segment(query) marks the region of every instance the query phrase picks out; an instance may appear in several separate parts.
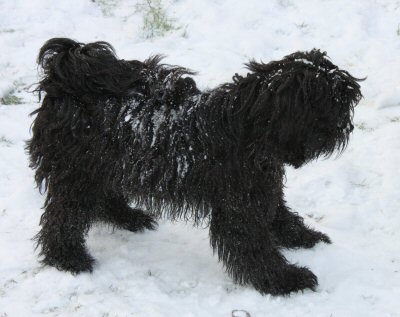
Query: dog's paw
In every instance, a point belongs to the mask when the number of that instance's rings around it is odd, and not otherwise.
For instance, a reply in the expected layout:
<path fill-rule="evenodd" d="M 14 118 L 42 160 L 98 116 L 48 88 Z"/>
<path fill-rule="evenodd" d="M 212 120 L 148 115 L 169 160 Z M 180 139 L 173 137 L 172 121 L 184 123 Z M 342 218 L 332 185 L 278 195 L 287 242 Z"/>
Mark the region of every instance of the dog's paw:
<path fill-rule="evenodd" d="M 331 239 L 324 233 L 308 228 L 301 233 L 300 232 L 299 238 L 297 242 L 297 246 L 294 247 L 311 248 L 320 242 L 328 243 L 328 244 L 332 243 Z"/>
<path fill-rule="evenodd" d="M 274 243 L 278 246 L 286 248 L 311 248 L 320 242 L 329 243 L 330 245 L 331 241 L 330 238 L 325 234 L 308 227 L 309 226 L 305 225 L 302 218 L 297 216 L 294 216 L 286 222 L 282 221 L 277 225 L 273 226 L 271 229 L 274 239 Z"/>
<path fill-rule="evenodd" d="M 80 273 L 87 272 L 91 273 L 93 270 L 93 265 L 95 261 L 87 252 L 83 251 L 81 252 L 74 252 L 73 256 L 66 255 L 62 257 L 58 257 L 46 256 L 41 262 L 46 265 L 52 266 L 56 268 L 61 271 L 68 271 L 75 275 Z"/>
<path fill-rule="evenodd" d="M 298 267 L 294 265 L 290 265 L 285 268 L 285 270 L 277 273 L 260 282 L 252 283 L 256 290 L 263 294 L 282 295 L 289 295 L 294 292 L 302 291 L 309 289 L 315 291 L 318 284 L 318 280 L 316 276 L 308 269 L 304 267 Z"/>
<path fill-rule="evenodd" d="M 283 288 L 282 287 L 283 293 L 281 294 L 289 294 L 292 292 L 304 291 L 305 289 L 309 289 L 315 291 L 318 284 L 318 279 L 314 273 L 307 268 L 303 267 L 298 267 L 294 265 L 290 265 L 290 269 L 286 274 L 284 279 Z"/>
<path fill-rule="evenodd" d="M 323 242 L 329 244 L 333 243 L 331 241 L 331 240 L 328 235 L 325 234 L 321 232 L 311 229 L 309 229 L 309 239 L 306 233 L 306 235 L 304 238 L 304 242 L 309 244 L 309 247 L 313 247 L 316 244 L 320 242 Z"/>
<path fill-rule="evenodd" d="M 300 230 L 293 232 L 293 235 L 287 237 L 281 241 L 281 246 L 288 248 L 310 248 L 314 247 L 317 243 L 322 242 L 330 244 L 332 240 L 327 235 L 323 233 L 307 227 L 305 227 Z"/>
<path fill-rule="evenodd" d="M 132 212 L 132 215 L 127 222 L 123 224 L 122 228 L 128 230 L 132 232 L 141 232 L 147 229 L 148 230 L 156 230 L 156 229 L 158 225 L 154 218 L 154 217 L 151 216 L 145 213 L 141 210 L 134 210 L 134 212 Z"/>

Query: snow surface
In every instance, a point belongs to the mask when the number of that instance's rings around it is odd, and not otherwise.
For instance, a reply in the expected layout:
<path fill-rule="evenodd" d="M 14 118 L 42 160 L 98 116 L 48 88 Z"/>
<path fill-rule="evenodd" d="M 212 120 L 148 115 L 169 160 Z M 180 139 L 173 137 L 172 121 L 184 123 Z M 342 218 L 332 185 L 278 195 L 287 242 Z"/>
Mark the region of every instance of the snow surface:
<path fill-rule="evenodd" d="M 15 88 L 23 104 L 0 107 L 0 316 L 103 316 L 177 317 L 232 316 L 233 310 L 246 310 L 252 317 L 277 316 L 400 316 L 400 136 L 400 0 L 331 0 L 277 1 L 181 0 L 162 2 L 178 29 L 161 38 L 145 39 L 142 29 L 143 14 L 135 9 L 136 1 L 106 0 L 93 2 L 88 0 L 53 1 L 49 0 L 0 0 L 0 97 Z M 32 119 L 27 115 L 37 107 L 36 97 L 28 92 L 30 85 L 37 81 L 36 55 L 41 45 L 48 39 L 57 36 L 71 37 L 83 42 L 103 40 L 112 42 L 121 58 L 142 60 L 155 53 L 167 54 L 166 62 L 186 66 L 199 72 L 196 80 L 201 88 L 210 88 L 230 79 L 235 72 L 246 73 L 243 63 L 251 59 L 269 61 L 298 50 L 317 48 L 327 51 L 332 61 L 356 76 L 369 78 L 362 84 L 364 98 L 355 111 L 356 126 L 348 148 L 340 158 L 314 162 L 299 170 L 287 169 L 287 199 L 290 205 L 305 217 L 307 223 L 331 236 L 333 245 L 320 244 L 310 250 L 285 251 L 290 261 L 309 266 L 319 276 L 319 286 L 316 292 L 307 291 L 287 297 L 262 296 L 250 287 L 235 286 L 224 272 L 209 246 L 207 228 L 194 228 L 191 224 L 160 222 L 159 231 L 138 234 L 97 226 L 90 231 L 88 242 L 89 249 L 97 261 L 94 273 L 76 276 L 40 265 L 31 239 L 39 229 L 38 225 L 44 198 L 34 189 L 33 172 L 27 166 L 27 158 L 23 149 Z M 246 316 L 245 312 L 237 311 L 234 316 Z"/>

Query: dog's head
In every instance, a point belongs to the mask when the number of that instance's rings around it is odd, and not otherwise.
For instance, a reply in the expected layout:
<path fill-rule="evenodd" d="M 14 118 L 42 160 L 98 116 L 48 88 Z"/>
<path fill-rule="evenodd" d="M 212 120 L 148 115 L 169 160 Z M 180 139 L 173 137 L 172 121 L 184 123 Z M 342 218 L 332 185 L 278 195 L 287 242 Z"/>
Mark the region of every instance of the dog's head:
<path fill-rule="evenodd" d="M 322 156 L 328 156 L 335 152 L 343 152 L 348 142 L 349 136 L 353 129 L 352 119 L 354 106 L 358 103 L 362 96 L 360 90 L 359 79 L 354 78 L 346 71 L 340 69 L 329 60 L 326 55 L 318 50 L 313 50 L 309 52 L 298 52 L 290 55 L 279 61 L 271 62 L 267 64 L 251 62 L 247 65 L 252 72 L 246 77 L 237 80 L 240 108 L 238 112 L 245 116 L 245 145 L 252 148 L 259 160 L 267 156 L 267 151 L 272 151 L 278 155 L 280 160 L 297 168 L 313 159 Z"/>

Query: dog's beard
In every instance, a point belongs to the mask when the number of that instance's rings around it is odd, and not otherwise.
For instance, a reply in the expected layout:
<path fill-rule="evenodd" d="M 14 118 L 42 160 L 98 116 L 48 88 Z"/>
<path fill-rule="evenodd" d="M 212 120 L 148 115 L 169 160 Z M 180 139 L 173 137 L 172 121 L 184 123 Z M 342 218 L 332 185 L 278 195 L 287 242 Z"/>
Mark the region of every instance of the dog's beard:
<path fill-rule="evenodd" d="M 298 168 L 310 162 L 319 158 L 328 158 L 336 155 L 336 157 L 340 156 L 347 147 L 351 133 L 353 130 L 353 125 L 351 120 L 349 119 L 345 125 L 338 125 L 337 130 L 325 131 L 312 131 L 305 140 L 296 146 L 292 146 L 292 150 L 287 153 L 283 160 L 288 164 L 296 168 Z"/>

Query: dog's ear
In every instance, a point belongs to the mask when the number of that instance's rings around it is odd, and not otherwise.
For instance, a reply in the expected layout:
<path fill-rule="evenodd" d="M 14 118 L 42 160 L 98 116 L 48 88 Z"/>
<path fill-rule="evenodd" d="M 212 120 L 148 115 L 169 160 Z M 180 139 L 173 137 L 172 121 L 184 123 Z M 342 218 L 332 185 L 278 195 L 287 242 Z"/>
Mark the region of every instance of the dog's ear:
<path fill-rule="evenodd" d="M 294 72 L 283 74 L 278 78 L 271 79 L 270 88 L 273 92 L 273 110 L 270 123 L 269 136 L 272 139 L 278 144 L 280 148 L 285 148 L 285 151 L 294 151 L 299 150 L 299 145 L 307 139 L 307 135 L 318 121 L 318 116 L 322 120 L 333 115 L 332 110 L 330 87 L 328 82 L 324 76 L 318 76 L 314 71 L 306 67 L 298 69 Z"/>
<path fill-rule="evenodd" d="M 287 56 L 283 60 L 266 64 L 251 62 L 248 66 L 258 82 L 257 89 L 257 97 L 249 114 L 249 121 L 253 124 L 252 135 L 259 139 L 265 130 L 264 137 L 267 143 L 275 145 L 275 150 L 281 153 L 285 160 L 294 165 L 300 165 L 308 159 L 330 154 L 336 150 L 343 150 L 347 143 L 349 134 L 353 128 L 351 123 L 354 106 L 359 102 L 361 96 L 360 87 L 356 78 L 332 64 L 325 54 L 317 50 L 309 52 L 300 52 Z"/>

